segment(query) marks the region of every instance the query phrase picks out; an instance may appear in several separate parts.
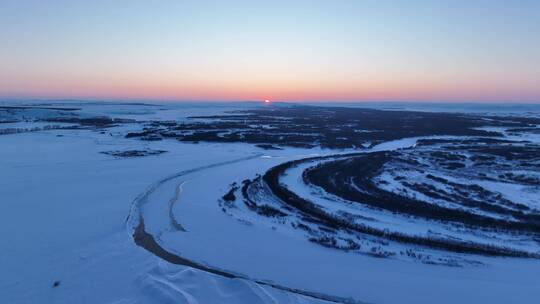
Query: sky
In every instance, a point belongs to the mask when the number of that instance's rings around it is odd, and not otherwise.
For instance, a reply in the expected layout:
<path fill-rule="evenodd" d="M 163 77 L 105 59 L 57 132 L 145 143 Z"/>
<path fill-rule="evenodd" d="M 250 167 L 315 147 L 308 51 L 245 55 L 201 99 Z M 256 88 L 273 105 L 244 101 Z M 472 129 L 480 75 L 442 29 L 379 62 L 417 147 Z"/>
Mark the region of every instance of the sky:
<path fill-rule="evenodd" d="M 540 1 L 455 0 L 345 1 L 279 1 L 179 1 L 77 1 L 52 1 L 0 0 L 0 98 L 54 98 L 217 101 L 263 100 L 344 102 L 365 101 L 515 102 L 540 102 Z"/>

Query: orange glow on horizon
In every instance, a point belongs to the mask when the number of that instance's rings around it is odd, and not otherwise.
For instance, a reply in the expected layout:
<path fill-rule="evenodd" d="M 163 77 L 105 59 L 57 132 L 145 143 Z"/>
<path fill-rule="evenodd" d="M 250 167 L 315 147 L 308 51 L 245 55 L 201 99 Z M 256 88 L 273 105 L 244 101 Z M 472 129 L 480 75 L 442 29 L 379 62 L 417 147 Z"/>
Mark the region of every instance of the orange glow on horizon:
<path fill-rule="evenodd" d="M 419 76 L 405 78 L 401 73 L 386 77 L 365 73 L 371 77 L 354 75 L 349 77 L 314 76 L 310 78 L 300 77 L 292 77 L 286 78 L 268 74 L 263 77 L 243 77 L 239 74 L 219 75 L 210 74 L 206 80 L 169 76 L 142 77 L 128 76 L 119 71 L 105 76 L 97 75 L 67 77 L 63 75 L 48 77 L 47 81 L 42 81 L 44 75 L 31 75 L 34 77 L 20 77 L 14 76 L 4 82 L 0 81 L 0 95 L 26 98 L 120 99 L 135 100 L 182 101 L 251 101 L 260 100 L 267 105 L 274 100 L 297 102 L 308 101 L 312 102 L 325 101 L 359 102 L 366 101 L 438 101 L 446 102 L 459 101 L 509 101 L 538 102 L 540 97 L 535 81 L 525 81 L 520 78 L 506 80 L 504 84 L 496 79 L 484 78 L 473 83 L 463 79 L 454 82 L 444 77 L 433 77 L 429 79 Z M 260 99 L 270 92 L 273 98 Z"/>

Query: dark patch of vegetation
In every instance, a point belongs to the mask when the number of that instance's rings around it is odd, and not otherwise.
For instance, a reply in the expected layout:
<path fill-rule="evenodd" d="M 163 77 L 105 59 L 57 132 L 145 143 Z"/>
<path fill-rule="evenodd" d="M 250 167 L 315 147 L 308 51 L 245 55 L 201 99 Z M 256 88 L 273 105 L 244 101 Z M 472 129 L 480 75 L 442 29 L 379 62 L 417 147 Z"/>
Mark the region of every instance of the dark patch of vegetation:
<path fill-rule="evenodd" d="M 347 229 L 384 238 L 388 240 L 415 244 L 423 246 L 462 253 L 524 257 L 540 257 L 534 254 L 503 247 L 467 242 L 451 239 L 443 239 L 431 237 L 423 237 L 378 229 L 361 224 L 357 224 L 324 211 L 311 202 L 300 197 L 279 183 L 279 178 L 285 170 L 302 162 L 323 159 L 329 157 L 317 157 L 308 159 L 293 161 L 281 164 L 270 169 L 263 176 L 263 180 L 267 183 L 273 194 L 285 203 L 293 207 L 305 215 L 304 218 L 314 218 L 328 227 L 335 229 Z M 360 162 L 365 166 L 362 171 L 358 171 L 358 167 L 350 166 L 344 171 L 350 173 L 353 169 L 356 173 L 361 172 L 366 175 L 366 180 L 373 176 L 387 159 L 388 155 L 384 153 L 370 153 L 369 155 L 375 157 L 368 161 L 364 160 Z M 325 188 L 327 182 L 339 175 L 340 170 L 328 170 L 318 172 L 316 179 L 323 182 L 317 184 Z M 369 198 L 369 202 L 377 208 L 393 209 L 384 199 L 388 198 L 383 195 L 383 203 L 379 203 L 377 199 Z M 419 202 L 409 200 L 404 204 L 392 200 L 404 213 L 408 213 L 406 206 L 415 207 L 410 204 Z M 417 213 L 424 214 L 427 218 L 431 218 L 433 209 L 424 211 L 420 208 Z M 356 159 L 366 155 L 358 154 L 350 154 L 344 157 Z M 345 162 L 334 161 L 329 164 L 337 164 L 341 166 Z M 532 228 L 525 223 L 523 228 Z M 464 212 L 464 216 L 475 216 Z M 357 201 L 358 197 L 354 197 L 351 201 Z M 329 187 L 330 193 L 334 193 L 333 189 Z M 485 220 L 480 216 L 477 220 Z M 342 186 L 347 183 L 337 183 Z M 502 221 L 496 224 L 506 224 Z M 341 190 L 338 194 L 343 197 Z M 316 172 L 310 169 L 311 173 Z"/>
<path fill-rule="evenodd" d="M 448 162 L 443 164 L 446 169 L 450 170 L 454 170 L 467 167 L 465 165 L 465 164 L 458 162 Z"/>
<path fill-rule="evenodd" d="M 339 244 L 337 239 L 335 237 L 331 236 L 322 236 L 320 237 L 313 237 L 309 238 L 310 243 L 311 242 L 316 243 L 325 247 L 348 251 L 352 250 L 356 250 L 360 249 L 360 245 L 354 241 L 350 239 L 344 239 L 345 244 L 343 245 Z"/>
<path fill-rule="evenodd" d="M 100 152 L 100 153 L 120 158 L 141 157 L 153 155 L 157 155 L 168 152 L 164 150 L 125 150 L 123 151 L 104 151 Z"/>
<path fill-rule="evenodd" d="M 4 135 L 15 134 L 33 132 L 44 131 L 68 129 L 72 129 L 73 128 L 69 126 L 57 125 L 45 125 L 47 126 L 39 127 L 30 127 L 26 128 L 22 127 L 18 128 L 4 128 L 0 129 L 0 135 Z"/>
<path fill-rule="evenodd" d="M 280 210 L 271 206 L 264 204 L 258 204 L 253 200 L 251 198 L 249 194 L 250 190 L 249 189 L 250 187 L 258 185 L 260 181 L 260 176 L 253 180 L 247 180 L 247 179 L 242 182 L 242 186 L 241 191 L 245 205 L 251 210 L 256 212 L 257 214 L 268 217 L 284 217 L 288 215 Z"/>
<path fill-rule="evenodd" d="M 459 222 L 470 226 L 487 227 L 494 229 L 513 230 L 540 233 L 540 222 L 537 216 L 514 211 L 495 205 L 481 205 L 492 211 L 497 211 L 502 214 L 515 215 L 523 221 L 510 221 L 488 217 L 472 213 L 459 209 L 452 209 L 406 197 L 381 189 L 373 182 L 373 178 L 379 173 L 383 165 L 388 161 L 397 156 L 396 153 L 382 152 L 375 152 L 356 157 L 324 163 L 305 172 L 304 177 L 307 182 L 322 187 L 325 191 L 354 202 L 360 202 L 376 208 L 384 209 L 389 211 L 443 221 Z M 434 198 L 444 198 L 447 193 L 437 191 L 432 185 L 422 184 L 407 184 L 412 188 Z M 471 185 L 469 190 L 477 192 L 487 198 L 487 194 L 484 189 L 476 185 Z M 482 202 L 475 202 L 471 200 L 466 201 L 472 205 L 480 206 Z M 354 187 L 350 185 L 350 181 L 354 183 Z M 359 192 L 356 187 L 364 190 Z"/>
<path fill-rule="evenodd" d="M 111 127 L 123 123 L 130 123 L 136 121 L 129 119 L 124 119 L 105 117 L 80 118 L 80 117 L 52 117 L 54 118 L 49 118 L 44 121 L 52 122 L 67 123 L 78 124 L 82 126 L 102 128 L 107 127 Z"/>
<path fill-rule="evenodd" d="M 238 189 L 239 187 L 235 184 L 237 183 L 233 183 L 231 186 L 230 190 L 224 195 L 223 195 L 222 199 L 226 202 L 234 202 L 236 199 L 235 193 Z"/>
<path fill-rule="evenodd" d="M 218 142 L 244 142 L 259 145 L 263 148 L 269 148 L 276 145 L 297 147 L 352 148 L 362 147 L 368 143 L 372 145 L 380 142 L 408 137 L 437 135 L 478 136 L 501 137 L 501 133 L 478 130 L 474 128 L 488 125 L 514 127 L 527 127 L 535 123 L 540 124 L 540 119 L 532 119 L 493 117 L 488 122 L 480 116 L 446 113 L 437 113 L 402 111 L 384 111 L 371 109 L 303 106 L 291 106 L 287 107 L 267 107 L 235 112 L 223 115 L 192 117 L 198 121 L 180 123 L 170 122 L 152 122 L 145 131 L 128 133 L 128 137 L 146 138 L 151 134 L 161 137 L 174 137 L 182 141 L 197 142 L 201 141 Z"/>
<path fill-rule="evenodd" d="M 298 228 L 308 232 L 312 232 L 313 230 L 308 226 L 300 222 L 296 224 L 293 223 L 293 227 L 296 228 Z M 540 240 L 539 241 L 540 243 Z"/>
<path fill-rule="evenodd" d="M 269 217 L 285 217 L 287 214 L 273 207 L 266 205 L 258 205 L 256 210 L 257 214 Z"/>
<path fill-rule="evenodd" d="M 259 144 L 255 146 L 257 146 L 257 147 L 267 150 L 283 150 L 283 149 L 270 144 Z"/>
<path fill-rule="evenodd" d="M 50 110 L 65 111 L 76 111 L 81 109 L 79 108 L 57 107 L 34 106 L 0 106 L 0 109 L 5 110 L 19 109 L 17 110 L 37 109 Z"/>
<path fill-rule="evenodd" d="M 242 181 L 242 185 L 241 190 L 242 195 L 244 204 L 250 209 L 254 210 L 257 206 L 257 205 L 250 197 L 248 193 L 248 189 L 253 182 L 254 181 L 248 180 L 250 179 L 246 179 Z"/>

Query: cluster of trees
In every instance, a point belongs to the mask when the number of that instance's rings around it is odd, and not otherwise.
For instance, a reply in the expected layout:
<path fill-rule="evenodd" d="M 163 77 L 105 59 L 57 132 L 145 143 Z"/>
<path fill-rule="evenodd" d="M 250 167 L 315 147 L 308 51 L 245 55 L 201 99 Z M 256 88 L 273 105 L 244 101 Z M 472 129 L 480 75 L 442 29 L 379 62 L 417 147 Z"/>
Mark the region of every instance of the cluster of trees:
<path fill-rule="evenodd" d="M 248 188 L 261 182 L 261 177 L 259 176 L 252 181 L 252 180 L 247 179 L 242 182 L 242 186 L 241 191 L 245 205 L 251 210 L 255 212 L 260 215 L 270 217 L 284 217 L 288 215 L 284 212 L 266 204 L 257 204 L 250 196 Z"/>
<path fill-rule="evenodd" d="M 278 165 L 267 171 L 263 176 L 264 181 L 275 196 L 288 205 L 309 216 L 317 219 L 326 226 L 336 229 L 347 229 L 379 237 L 385 239 L 405 243 L 409 243 L 433 248 L 462 253 L 470 253 L 495 256 L 529 257 L 540 258 L 540 255 L 504 247 L 447 239 L 410 235 L 385 229 L 379 229 L 364 225 L 351 222 L 341 217 L 336 216 L 321 209 L 311 202 L 299 196 L 282 185 L 279 181 L 279 177 L 289 168 L 305 160 L 297 160 Z M 333 170 L 329 172 L 323 171 L 319 172 L 318 177 L 326 181 L 329 176 L 333 176 L 336 171 Z M 362 163 L 366 164 L 373 169 L 378 167 L 377 158 L 370 161 L 363 160 Z M 378 161 L 382 162 L 386 155 L 379 153 L 372 154 L 381 157 Z M 348 170 L 358 170 L 354 166 L 350 166 Z M 424 214 L 429 218 L 430 212 Z M 339 183 L 336 185 L 344 185 L 344 183 Z M 382 200 L 386 203 L 390 202 Z"/>
<path fill-rule="evenodd" d="M 309 238 L 310 243 L 311 242 L 316 243 L 325 247 L 331 248 L 348 251 L 351 250 L 358 250 L 361 248 L 360 244 L 359 244 L 354 241 L 350 239 L 348 239 L 344 240 L 345 244 L 339 244 L 338 240 L 334 237 L 330 236 L 321 236 L 319 237 L 313 237 Z"/>
<path fill-rule="evenodd" d="M 508 121 L 503 118 L 494 118 L 488 122 L 477 116 L 446 113 L 436 113 L 401 111 L 382 111 L 378 110 L 331 107 L 290 106 L 292 107 L 273 107 L 249 110 L 222 115 L 195 117 L 197 121 L 181 123 L 169 122 L 158 123 L 154 122 L 148 131 L 129 133 L 130 137 L 146 138 L 151 134 L 161 137 L 175 137 L 180 140 L 194 142 L 204 141 L 217 142 L 245 142 L 254 144 L 305 147 L 321 146 L 327 148 L 351 148 L 360 147 L 368 143 L 374 143 L 408 137 L 436 135 L 481 136 L 501 136 L 500 133 L 474 129 L 486 124 L 516 126 L 516 121 Z M 528 126 L 531 121 L 518 121 L 517 126 Z"/>
<path fill-rule="evenodd" d="M 500 230 L 510 230 L 528 233 L 540 233 L 540 216 L 533 214 L 528 214 L 494 205 L 488 206 L 484 203 L 476 202 L 469 199 L 465 203 L 475 204 L 491 211 L 496 211 L 502 214 L 511 215 L 521 220 L 517 221 L 503 220 L 472 213 L 465 210 L 448 208 L 438 205 L 425 202 L 380 189 L 373 181 L 373 177 L 378 175 L 384 164 L 396 156 L 394 152 L 375 152 L 324 163 L 308 170 L 303 176 L 306 182 L 319 186 L 328 192 L 347 200 L 394 212 L 416 216 L 431 220 L 438 220 L 444 222 L 458 222 L 469 226 Z M 423 192 L 427 190 L 411 184 L 416 190 Z M 354 182 L 354 187 L 349 183 Z M 359 187 L 364 191 L 358 191 Z"/>
<path fill-rule="evenodd" d="M 70 127 L 55 125 L 45 125 L 47 126 L 40 127 L 20 128 L 4 128 L 0 129 L 0 135 L 14 134 L 31 132 L 44 131 L 56 129 L 61 129 L 72 128 Z"/>

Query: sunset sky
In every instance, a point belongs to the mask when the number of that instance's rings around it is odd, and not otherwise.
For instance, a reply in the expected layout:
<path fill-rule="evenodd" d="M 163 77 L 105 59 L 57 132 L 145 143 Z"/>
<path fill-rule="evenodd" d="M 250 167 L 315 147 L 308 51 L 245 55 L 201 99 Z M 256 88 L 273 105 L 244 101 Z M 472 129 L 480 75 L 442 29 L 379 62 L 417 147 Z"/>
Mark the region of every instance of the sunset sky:
<path fill-rule="evenodd" d="M 499 1 L 493 0 L 427 1 L 292 1 L 50 1 L 0 0 L 0 98 L 54 98 L 227 101 L 259 100 L 308 101 L 451 101 L 540 102 L 540 1 Z"/>

